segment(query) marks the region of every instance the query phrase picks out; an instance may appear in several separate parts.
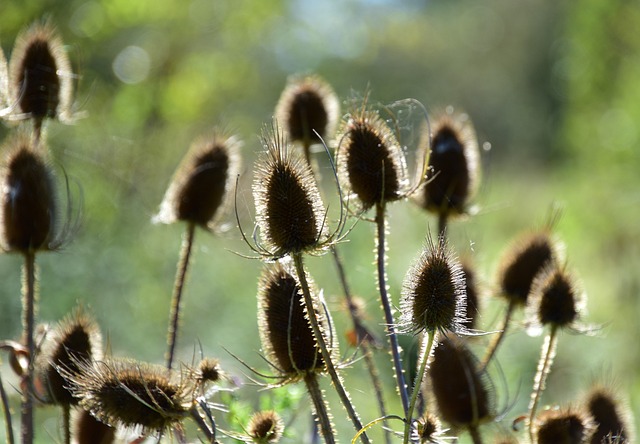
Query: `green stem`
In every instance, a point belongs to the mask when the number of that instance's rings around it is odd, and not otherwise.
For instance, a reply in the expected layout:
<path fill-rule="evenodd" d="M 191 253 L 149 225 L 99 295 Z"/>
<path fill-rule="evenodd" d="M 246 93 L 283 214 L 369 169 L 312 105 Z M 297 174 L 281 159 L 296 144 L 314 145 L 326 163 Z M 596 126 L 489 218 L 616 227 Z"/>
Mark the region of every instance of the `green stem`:
<path fill-rule="evenodd" d="M 317 376 L 315 373 L 307 373 L 304 378 L 305 383 L 310 396 L 314 405 L 314 409 L 316 417 L 320 426 L 320 430 L 326 444 L 335 444 L 335 440 L 334 433 L 327 406 L 318 383 Z"/>
<path fill-rule="evenodd" d="M 550 371 L 550 367 L 555 356 L 557 341 L 557 335 L 558 327 L 553 325 L 550 332 L 546 337 L 542 347 L 540 359 L 534 380 L 534 384 L 529 407 L 529 418 L 528 425 L 531 442 L 534 442 L 533 437 L 533 425 L 541 394 L 544 389 L 546 379 Z"/>
<path fill-rule="evenodd" d="M 0 371 L 0 396 L 2 404 L 5 422 L 6 432 L 6 436 L 7 444 L 14 444 L 14 440 L 12 422 L 11 413 L 8 398 L 3 385 L 1 374 Z"/>
<path fill-rule="evenodd" d="M 172 298 L 170 320 L 168 332 L 168 348 L 166 365 L 167 369 L 171 369 L 173 363 L 179 325 L 180 307 L 183 290 L 185 283 L 195 232 L 195 224 L 188 223 L 186 232 L 183 239 L 180 256 L 177 269 Z"/>
<path fill-rule="evenodd" d="M 306 279 L 302 255 L 301 253 L 293 253 L 293 259 L 303 293 L 311 327 L 334 387 L 354 426 L 357 432 L 362 429 L 362 424 L 354 408 L 338 374 L 333 363 L 331 355 L 328 349 L 323 335 L 320 329 L 318 320 L 308 283 Z M 365 444 L 370 442 L 366 434 L 363 433 L 360 437 Z"/>
<path fill-rule="evenodd" d="M 63 424 L 64 440 L 65 444 L 71 444 L 71 433 L 70 426 L 71 422 L 70 405 L 62 405 L 63 413 Z"/>
<path fill-rule="evenodd" d="M 491 343 L 483 359 L 480 368 L 480 372 L 484 371 L 494 356 L 497 350 L 505 335 L 511 319 L 513 313 L 516 305 L 512 299 L 508 305 L 502 327 Z"/>
<path fill-rule="evenodd" d="M 400 349 L 395 331 L 394 320 L 387 292 L 386 274 L 385 267 L 385 254 L 386 250 L 385 239 L 385 208 L 384 201 L 376 206 L 376 215 L 375 219 L 377 228 L 377 263 L 378 285 L 385 318 L 385 324 L 390 343 L 396 378 L 404 412 L 406 418 L 408 414 L 409 403 L 400 354 Z"/>
<path fill-rule="evenodd" d="M 33 384 L 35 353 L 34 333 L 35 323 L 35 306 L 36 302 L 35 275 L 35 252 L 30 250 L 25 253 L 25 260 L 23 270 L 23 316 L 22 320 L 23 324 L 23 336 L 25 339 L 28 352 L 28 367 L 26 375 L 24 377 L 24 384 L 22 397 L 21 420 L 21 430 L 22 444 L 30 444 L 34 441 L 33 407 L 34 393 Z"/>
<path fill-rule="evenodd" d="M 420 364 L 418 372 L 416 375 L 411 397 L 408 413 L 406 417 L 404 432 L 404 439 L 403 443 L 405 444 L 409 443 L 413 418 L 412 418 L 418 396 L 420 392 L 423 377 L 426 371 L 428 361 L 434 341 L 435 335 L 435 331 L 428 331 L 426 340 L 423 340 L 423 346 L 420 353 L 420 358 L 419 360 Z"/>

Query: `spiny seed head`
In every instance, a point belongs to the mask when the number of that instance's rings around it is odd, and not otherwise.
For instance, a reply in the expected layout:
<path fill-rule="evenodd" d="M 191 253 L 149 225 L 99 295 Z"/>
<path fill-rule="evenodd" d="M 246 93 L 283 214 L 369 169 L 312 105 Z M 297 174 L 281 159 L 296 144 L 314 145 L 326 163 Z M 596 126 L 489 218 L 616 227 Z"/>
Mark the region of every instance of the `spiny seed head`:
<path fill-rule="evenodd" d="M 67 387 L 66 381 L 60 374 L 57 368 L 63 368 L 67 373 L 75 374 L 79 372 L 78 362 L 88 362 L 102 359 L 102 338 L 98 324 L 92 316 L 79 307 L 61 321 L 51 330 L 46 335 L 40 353 L 36 356 L 35 367 L 36 376 L 40 382 L 44 386 L 45 392 L 42 397 L 45 402 L 60 405 L 74 405 L 78 404 L 78 399 L 72 396 Z"/>
<path fill-rule="evenodd" d="M 584 412 L 572 408 L 568 409 L 552 409 L 542 412 L 536 419 L 533 429 L 537 444 L 582 444 L 589 443 L 594 430 L 594 425 L 592 419 Z"/>
<path fill-rule="evenodd" d="M 304 144 L 320 143 L 322 139 L 333 136 L 339 116 L 340 107 L 338 99 L 332 87 L 325 81 L 317 75 L 308 75 L 306 76 L 294 76 L 290 77 L 276 107 L 275 115 L 277 120 L 282 124 L 291 142 L 300 142 Z"/>
<path fill-rule="evenodd" d="M 501 291 L 501 295 L 511 302 L 520 306 L 525 306 L 534 279 L 539 272 L 546 266 L 559 260 L 559 247 L 546 229 L 536 232 L 523 234 L 512 243 L 503 254 L 498 269 L 498 279 Z"/>
<path fill-rule="evenodd" d="M 98 420 L 86 410 L 78 409 L 75 414 L 74 421 L 74 436 L 76 444 L 110 444 L 115 442 L 115 428 L 112 427 Z"/>
<path fill-rule="evenodd" d="M 41 150 L 34 146 L 31 140 L 25 136 L 18 136 L 9 141 L 3 149 L 6 154 L 0 172 L 0 245 L 5 251 L 25 253 L 31 251 L 45 250 L 53 248 L 58 216 L 57 211 L 56 190 L 53 173 Z"/>
<path fill-rule="evenodd" d="M 284 423 L 280 416 L 274 411 L 262 411 L 254 414 L 251 418 L 247 427 L 247 434 L 251 437 L 252 442 L 260 444 L 275 443 L 279 441 L 282 436 L 284 429 Z"/>
<path fill-rule="evenodd" d="M 213 358 L 205 358 L 200 361 L 197 369 L 199 378 L 204 381 L 212 382 L 216 382 L 220 380 L 223 374 L 218 360 Z"/>
<path fill-rule="evenodd" d="M 631 417 L 627 407 L 621 398 L 619 393 L 615 393 L 612 389 L 600 385 L 596 385 L 590 389 L 585 398 L 584 404 L 584 408 L 594 420 L 595 432 L 591 440 L 591 444 L 610 443 L 627 443 L 634 442 Z"/>
<path fill-rule="evenodd" d="M 493 397 L 493 386 L 487 374 L 478 370 L 476 359 L 462 341 L 451 336 L 444 336 L 433 352 L 433 359 L 428 373 L 430 377 L 431 386 L 441 419 L 458 428 L 474 427 L 481 423 L 489 420 L 495 416 L 495 401 Z"/>
<path fill-rule="evenodd" d="M 240 166 L 240 160 L 239 151 L 242 143 L 234 136 L 223 134 L 220 130 L 215 130 L 210 134 L 200 137 L 194 141 L 175 174 L 173 179 L 166 193 L 155 221 L 165 223 L 172 223 L 179 220 L 194 224 L 204 228 L 214 230 L 230 201 L 233 195 L 232 191 Z"/>
<path fill-rule="evenodd" d="M 417 433 L 420 444 L 431 444 L 440 443 L 444 432 L 440 421 L 438 417 L 428 412 L 427 411 L 417 423 Z"/>
<path fill-rule="evenodd" d="M 265 267 L 259 282 L 258 297 L 258 312 L 259 330 L 263 349 L 267 357 L 280 372 L 284 380 L 289 381 L 297 380 L 309 373 L 326 371 L 324 361 L 308 319 L 307 309 L 297 275 L 289 265 L 278 262 Z M 330 338 L 336 337 L 331 330 L 328 314 L 315 306 L 316 312 L 324 338 L 332 354 L 337 353 L 337 347 L 333 347 Z M 316 298 L 322 296 L 313 290 Z"/>
<path fill-rule="evenodd" d="M 418 203 L 427 210 L 444 216 L 466 214 L 469 209 L 469 203 L 475 196 L 480 180 L 480 165 L 478 143 L 474 128 L 467 115 L 463 113 L 454 113 L 451 107 L 447 112 L 440 115 L 435 121 L 433 126 L 430 146 L 429 167 L 426 177 L 426 182 L 418 197 Z"/>
<path fill-rule="evenodd" d="M 401 303 L 401 326 L 407 331 L 415 332 L 445 330 L 456 331 L 461 330 L 466 315 L 465 284 L 460 263 L 453 258 L 448 248 L 444 237 L 440 237 L 436 246 L 429 237 L 426 247 L 416 262 L 408 272 L 404 280 Z"/>
<path fill-rule="evenodd" d="M 477 324 L 480 311 L 480 291 L 475 269 L 471 261 L 467 259 L 461 262 L 462 274 L 465 281 L 466 307 L 465 311 L 466 315 L 466 319 L 462 321 L 462 326 L 468 330 L 474 330 Z"/>
<path fill-rule="evenodd" d="M 72 99 L 72 70 L 62 42 L 55 29 L 48 21 L 44 23 L 35 23 L 21 33 L 16 40 L 12 54 L 9 68 L 10 74 L 10 90 L 13 96 L 11 102 L 16 104 L 21 117 L 32 118 L 40 122 L 46 118 L 56 118 L 67 119 Z"/>
<path fill-rule="evenodd" d="M 347 116 L 338 137 L 339 142 L 336 162 L 340 180 L 345 190 L 356 197 L 364 210 L 368 209 L 383 202 L 395 201 L 405 197 L 409 186 L 407 171 L 403 152 L 395 134 L 377 112 L 366 110 L 363 104 L 363 109 Z"/>
<path fill-rule="evenodd" d="M 72 373 L 64 370 L 60 370 L 74 396 L 78 398 L 80 407 L 88 411 L 99 420 L 111 426 L 119 426 L 140 431 L 144 434 L 160 434 L 169 428 L 178 425 L 187 415 L 195 399 L 196 382 L 187 371 L 179 375 L 161 366 L 125 359 L 108 358 L 102 361 L 87 362 L 78 362 L 79 373 Z"/>
<path fill-rule="evenodd" d="M 298 152 L 295 153 L 277 128 L 272 133 L 263 135 L 263 143 L 267 153 L 256 164 L 257 171 L 253 186 L 257 222 L 263 240 L 271 256 L 280 257 L 288 254 L 320 249 L 327 243 L 327 228 L 325 224 L 325 210 L 310 166 Z"/>
<path fill-rule="evenodd" d="M 531 292 L 527 302 L 526 313 L 530 326 L 540 326 L 551 325 L 557 327 L 569 327 L 575 324 L 584 309 L 585 303 L 585 296 L 577 287 L 575 279 L 564 267 L 560 268 L 552 265 L 543 269 L 534 280 Z"/>

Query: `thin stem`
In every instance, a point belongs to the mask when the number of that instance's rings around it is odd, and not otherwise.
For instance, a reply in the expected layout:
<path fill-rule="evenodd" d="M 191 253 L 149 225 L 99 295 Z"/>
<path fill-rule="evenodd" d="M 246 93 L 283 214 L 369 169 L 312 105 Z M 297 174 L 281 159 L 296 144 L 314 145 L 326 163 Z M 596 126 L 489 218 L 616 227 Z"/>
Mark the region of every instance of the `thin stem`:
<path fill-rule="evenodd" d="M 448 215 L 446 211 L 444 212 L 440 212 L 438 218 L 438 229 L 439 237 L 445 237 L 447 228 L 448 216 Z"/>
<path fill-rule="evenodd" d="M 6 436 L 7 444 L 14 444 L 14 440 L 12 422 L 11 413 L 7 395 L 4 388 L 0 371 L 0 396 L 2 404 L 5 422 L 6 432 Z"/>
<path fill-rule="evenodd" d="M 395 331 L 394 320 L 387 292 L 386 274 L 385 267 L 385 253 L 386 249 L 385 240 L 385 206 L 383 202 L 376 206 L 376 215 L 375 219 L 377 228 L 377 264 L 378 284 L 380 295 L 385 317 L 385 323 L 387 334 L 389 338 L 394 365 L 396 378 L 404 412 L 406 418 L 408 414 L 409 403 L 400 354 L 400 349 Z"/>
<path fill-rule="evenodd" d="M 171 370 L 174 357 L 179 325 L 180 309 L 180 305 L 187 272 L 192 249 L 195 232 L 195 224 L 189 222 L 183 239 L 179 261 L 178 263 L 172 298 L 170 320 L 168 332 L 168 348 L 166 365 L 167 369 Z"/>
<path fill-rule="evenodd" d="M 23 270 L 23 316 L 22 320 L 23 324 L 23 336 L 25 339 L 28 352 L 28 368 L 23 380 L 24 382 L 22 397 L 21 420 L 21 430 L 22 444 L 31 444 L 34 438 L 33 417 L 33 405 L 34 395 L 33 384 L 35 349 L 34 337 L 35 317 L 36 292 L 35 285 L 35 252 L 30 250 L 25 253 L 25 260 Z"/>
<path fill-rule="evenodd" d="M 207 442 L 212 443 L 216 443 L 216 432 L 214 427 L 213 431 L 206 423 L 203 418 L 198 411 L 197 407 L 194 405 L 189 411 L 190 415 L 198 425 L 200 430 L 204 433 L 207 439 Z"/>
<path fill-rule="evenodd" d="M 546 336 L 542 347 L 540 359 L 534 380 L 534 384 L 529 407 L 529 418 L 528 425 L 531 442 L 533 442 L 533 423 L 535 418 L 536 412 L 541 394 L 544 389 L 546 378 L 550 371 L 550 367 L 555 356 L 557 341 L 557 336 L 558 326 L 552 325 L 550 333 Z"/>
<path fill-rule="evenodd" d="M 511 300 L 508 305 L 503 324 L 499 332 L 494 338 L 491 343 L 484 357 L 480 366 L 480 372 L 484 371 L 487 367 L 491 360 L 494 356 L 499 346 L 505 335 L 511 319 L 513 313 L 516 305 L 514 301 Z"/>
<path fill-rule="evenodd" d="M 416 375 L 411 397 L 408 413 L 406 417 L 404 432 L 404 444 L 408 444 L 411 433 L 411 428 L 413 420 L 413 414 L 418 396 L 420 392 L 423 377 L 426 371 L 427 363 L 433 346 L 435 335 L 435 331 L 428 331 L 426 339 L 423 340 L 423 346 L 420 352 L 420 356 L 419 360 L 420 364 L 418 372 Z"/>
<path fill-rule="evenodd" d="M 471 425 L 468 429 L 470 435 L 472 440 L 473 444 L 482 444 L 483 442 L 479 430 L 475 425 Z"/>
<path fill-rule="evenodd" d="M 63 415 L 63 421 L 64 443 L 67 444 L 71 444 L 71 433 L 70 426 L 71 422 L 70 405 L 62 405 Z"/>
<path fill-rule="evenodd" d="M 309 373 L 305 375 L 304 380 L 308 391 L 314 405 L 315 415 L 319 424 L 321 433 L 326 444 L 333 444 L 336 442 L 332 425 L 327 406 L 318 383 L 317 376 L 315 373 Z"/>
<path fill-rule="evenodd" d="M 362 428 L 362 424 L 354 408 L 338 374 L 333 363 L 332 358 L 326 344 L 325 339 L 320 329 L 318 320 L 313 301 L 306 278 L 302 255 L 301 253 L 293 253 L 293 259 L 303 293 L 309 319 L 309 321 L 328 372 L 330 376 L 335 389 L 355 428 L 359 432 Z M 366 434 L 364 432 L 360 437 L 365 444 L 370 442 Z"/>

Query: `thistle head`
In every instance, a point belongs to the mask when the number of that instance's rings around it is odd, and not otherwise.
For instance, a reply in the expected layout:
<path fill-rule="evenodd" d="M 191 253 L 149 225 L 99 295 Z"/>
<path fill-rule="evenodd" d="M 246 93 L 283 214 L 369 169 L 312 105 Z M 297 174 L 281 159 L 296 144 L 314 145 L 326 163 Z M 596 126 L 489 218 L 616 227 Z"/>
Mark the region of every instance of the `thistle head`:
<path fill-rule="evenodd" d="M 634 442 L 634 436 L 631 416 L 628 408 L 620 394 L 608 387 L 601 385 L 595 385 L 589 390 L 584 398 L 584 405 L 583 409 L 592 417 L 595 428 L 594 433 L 591 439 L 590 443 L 594 444 L 607 443 L 629 443 Z"/>
<path fill-rule="evenodd" d="M 211 134 L 200 137 L 194 141 L 175 174 L 162 202 L 158 215 L 153 219 L 158 222 L 171 223 L 178 221 L 184 221 L 211 230 L 215 230 L 233 195 L 232 191 L 240 168 L 240 157 L 239 153 L 241 142 L 235 136 L 227 135 L 218 130 L 214 130 Z"/>
<path fill-rule="evenodd" d="M 466 305 L 465 282 L 461 266 L 448 249 L 445 238 L 440 236 L 436 245 L 429 237 L 426 246 L 418 259 L 408 272 L 404 280 L 401 303 L 401 326 L 407 331 L 417 333 L 423 331 L 455 331 L 464 330 L 463 325 L 466 315 Z"/>
<path fill-rule="evenodd" d="M 581 444 L 588 443 L 594 431 L 594 424 L 592 418 L 584 412 L 574 408 L 562 409 L 555 408 L 547 410 L 538 415 L 533 425 L 533 433 L 537 444 Z"/>
<path fill-rule="evenodd" d="M 254 414 L 249 421 L 247 428 L 247 433 L 251 441 L 250 442 L 261 444 L 275 443 L 279 441 L 282 436 L 284 429 L 284 423 L 280 416 L 274 411 L 271 410 L 267 411 L 261 411 Z"/>
<path fill-rule="evenodd" d="M 339 117 L 340 105 L 336 94 L 331 86 L 317 75 L 307 75 L 305 76 L 293 76 L 289 78 L 287 84 L 280 97 L 275 112 L 276 119 L 281 123 L 290 141 L 294 143 L 300 143 L 306 146 L 317 143 L 333 135 Z"/>

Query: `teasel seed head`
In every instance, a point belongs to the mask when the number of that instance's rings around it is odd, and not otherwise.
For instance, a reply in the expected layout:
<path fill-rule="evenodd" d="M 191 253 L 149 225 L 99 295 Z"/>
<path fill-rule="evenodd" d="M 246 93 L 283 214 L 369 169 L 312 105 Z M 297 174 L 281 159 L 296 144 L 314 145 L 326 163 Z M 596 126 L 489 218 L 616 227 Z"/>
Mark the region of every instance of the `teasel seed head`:
<path fill-rule="evenodd" d="M 277 121 L 281 123 L 290 141 L 294 143 L 301 143 L 305 145 L 309 145 L 321 142 L 334 134 L 339 116 L 340 108 L 339 100 L 332 87 L 318 75 L 297 75 L 289 78 L 287 84 L 280 97 L 275 113 Z"/>
<path fill-rule="evenodd" d="M 216 129 L 212 133 L 202 136 L 195 140 L 177 170 L 161 204 L 160 211 L 153 221 L 165 223 L 172 223 L 176 221 L 184 221 L 211 230 L 216 230 L 221 217 L 228 206 L 233 195 L 233 189 L 240 167 L 240 156 L 239 151 L 242 144 L 237 137 L 225 134 L 221 131 Z"/>
<path fill-rule="evenodd" d="M 447 438 L 443 436 L 446 431 L 442 426 L 440 419 L 432 413 L 426 412 L 417 422 L 417 438 L 421 444 L 435 444 L 444 442 Z"/>
<path fill-rule="evenodd" d="M 424 331 L 432 332 L 437 331 L 458 331 L 463 330 L 463 324 L 466 318 L 466 304 L 465 283 L 461 265 L 453 256 L 447 246 L 445 238 L 440 236 L 436 246 L 431 238 L 427 238 L 427 244 L 417 261 L 408 272 L 404 280 L 400 306 L 401 312 L 400 326 L 406 331 L 417 333 Z"/>
<path fill-rule="evenodd" d="M 495 410 L 494 387 L 486 372 L 479 370 L 476 358 L 461 340 L 451 335 L 442 335 L 440 342 L 434 350 L 429 372 L 431 387 L 438 409 L 439 417 L 456 428 L 475 428 L 480 424 L 494 418 Z"/>
<path fill-rule="evenodd" d="M 223 373 L 218 360 L 213 358 L 203 358 L 199 363 L 197 369 L 197 376 L 200 380 L 210 382 L 217 382 L 223 377 Z"/>
<path fill-rule="evenodd" d="M 58 118 L 63 121 L 68 118 L 72 99 L 72 86 L 73 76 L 70 63 L 60 38 L 57 32 L 50 22 L 35 23 L 19 34 L 12 52 L 9 69 L 10 81 L 10 91 L 12 95 L 12 104 L 17 107 L 13 114 L 18 118 L 30 118 L 40 123 L 47 118 Z"/>
<path fill-rule="evenodd" d="M 546 228 L 540 231 L 522 234 L 506 249 L 500 261 L 498 279 L 501 295 L 509 301 L 519 306 L 524 306 L 530 293 L 532 284 L 537 274 L 546 266 L 559 261 L 560 251 L 559 246 Z"/>
<path fill-rule="evenodd" d="M 619 394 L 610 388 L 600 385 L 596 385 L 590 389 L 585 397 L 584 404 L 584 409 L 590 414 L 593 419 L 595 427 L 595 431 L 590 442 L 594 444 L 607 443 L 629 443 L 634 442 L 633 429 L 630 412 Z"/>
<path fill-rule="evenodd" d="M 189 413 L 189 409 L 193 406 L 197 384 L 191 372 L 174 373 L 162 366 L 126 359 L 108 358 L 101 361 L 77 362 L 79 372 L 73 373 L 60 368 L 61 375 L 66 379 L 68 388 L 79 401 L 80 407 L 88 411 L 100 421 L 115 427 L 119 426 L 138 431 L 144 434 L 160 434 L 172 427 L 178 426 Z"/>
<path fill-rule="evenodd" d="M 255 413 L 251 418 L 247 427 L 247 432 L 254 443 L 261 444 L 275 443 L 279 441 L 282 436 L 284 429 L 284 423 L 280 416 L 274 411 L 263 411 Z"/>
<path fill-rule="evenodd" d="M 24 253 L 55 248 L 56 243 L 56 231 L 58 219 L 56 189 L 53 172 L 43 153 L 30 139 L 23 135 L 19 135 L 8 142 L 3 149 L 5 156 L 0 173 L 0 206 L 0 245 L 5 251 Z"/>
<path fill-rule="evenodd" d="M 455 113 L 451 107 L 436 119 L 432 127 L 432 135 L 426 135 L 430 140 L 431 149 L 429 159 L 429 167 L 425 178 L 426 182 L 417 195 L 417 201 L 422 208 L 440 215 L 451 216 L 466 214 L 470 212 L 470 203 L 475 196 L 480 182 L 480 158 L 477 138 L 472 124 L 468 116 L 463 113 Z"/>
<path fill-rule="evenodd" d="M 94 318 L 81 307 L 78 307 L 47 333 L 39 353 L 36 357 L 35 364 L 35 372 L 45 391 L 42 397 L 43 402 L 60 405 L 74 405 L 78 404 L 78 399 L 72 396 L 67 387 L 66 380 L 58 373 L 58 368 L 63 368 L 66 372 L 75 374 L 79 372 L 78 363 L 102 359 L 102 338 L 99 327 Z"/>
<path fill-rule="evenodd" d="M 258 297 L 258 314 L 259 330 L 262 346 L 267 358 L 280 373 L 283 383 L 299 380 L 307 374 L 325 372 L 325 364 L 308 319 L 307 309 L 298 278 L 290 264 L 277 263 L 265 266 L 259 282 Z M 333 341 L 335 335 L 331 328 L 331 324 L 328 313 L 320 307 L 314 307 L 327 345 L 332 355 L 337 355 L 338 351 Z M 314 288 L 313 282 L 308 278 L 315 299 L 322 297 Z"/>
<path fill-rule="evenodd" d="M 383 202 L 390 202 L 404 198 L 408 192 L 409 184 L 408 176 L 403 152 L 395 134 L 377 112 L 368 110 L 365 101 L 361 110 L 357 110 L 346 117 L 339 132 L 336 160 L 339 178 L 343 187 L 347 191 L 349 196 L 355 196 L 364 210 L 368 209 Z"/>
<path fill-rule="evenodd" d="M 310 166 L 299 153 L 292 150 L 289 144 L 278 128 L 274 128 L 270 133 L 263 134 L 263 143 L 267 153 L 256 164 L 256 176 L 254 180 L 253 189 L 256 211 L 256 219 L 265 247 L 266 255 L 276 258 L 289 254 L 307 251 L 317 251 L 327 246 L 328 237 L 325 222 L 326 215 L 319 191 Z"/>
<path fill-rule="evenodd" d="M 115 428 L 112 427 L 102 422 L 97 419 L 87 411 L 82 409 L 77 409 L 73 420 L 74 426 L 73 425 L 75 443 L 80 444 L 110 444 L 115 442 Z"/>
<path fill-rule="evenodd" d="M 584 444 L 589 443 L 594 430 L 594 425 L 591 417 L 584 412 L 574 408 L 562 409 L 555 408 L 544 411 L 537 417 L 533 426 L 533 432 L 537 444 Z"/>

